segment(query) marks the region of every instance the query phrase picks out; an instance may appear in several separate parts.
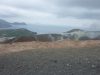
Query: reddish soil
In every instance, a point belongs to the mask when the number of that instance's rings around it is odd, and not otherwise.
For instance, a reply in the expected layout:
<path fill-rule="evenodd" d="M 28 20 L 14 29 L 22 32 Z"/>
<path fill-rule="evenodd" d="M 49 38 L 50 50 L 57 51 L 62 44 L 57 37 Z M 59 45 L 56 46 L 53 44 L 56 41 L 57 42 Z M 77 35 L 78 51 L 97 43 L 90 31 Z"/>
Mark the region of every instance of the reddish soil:
<path fill-rule="evenodd" d="M 81 41 L 77 41 L 66 40 L 62 41 L 50 42 L 38 42 L 34 41 L 30 42 L 19 42 L 11 44 L 0 44 L 0 53 L 5 52 L 15 52 L 24 50 L 35 49 L 40 49 L 53 48 L 84 48 L 91 47 L 100 46 L 100 41 L 97 40 L 93 41 L 95 40 Z"/>

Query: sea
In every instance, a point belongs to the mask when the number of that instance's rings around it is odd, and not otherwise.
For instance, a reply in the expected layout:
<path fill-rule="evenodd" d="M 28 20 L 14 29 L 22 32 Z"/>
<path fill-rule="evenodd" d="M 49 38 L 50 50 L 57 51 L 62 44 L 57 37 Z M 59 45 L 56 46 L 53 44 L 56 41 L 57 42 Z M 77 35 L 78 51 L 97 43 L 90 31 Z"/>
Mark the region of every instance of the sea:
<path fill-rule="evenodd" d="M 56 26 L 50 25 L 52 26 L 48 25 L 50 26 L 42 25 L 12 25 L 12 27 L 6 28 L 0 28 L 1 29 L 15 29 L 24 28 L 29 30 L 33 32 L 36 32 L 40 34 L 54 33 L 62 33 L 70 30 L 74 28 L 70 27 L 66 26 L 68 27 L 65 26 Z"/>

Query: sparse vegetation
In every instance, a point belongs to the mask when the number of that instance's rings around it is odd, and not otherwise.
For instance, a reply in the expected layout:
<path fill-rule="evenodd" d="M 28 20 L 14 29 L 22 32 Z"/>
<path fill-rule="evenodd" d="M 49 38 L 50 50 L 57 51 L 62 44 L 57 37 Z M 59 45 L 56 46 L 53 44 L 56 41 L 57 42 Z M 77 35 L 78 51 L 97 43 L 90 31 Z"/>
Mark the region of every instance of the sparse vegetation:
<path fill-rule="evenodd" d="M 32 32 L 26 29 L 22 28 L 20 29 L 6 29 L 0 30 L 0 36 L 5 37 L 14 37 L 27 36 L 33 36 L 38 33 L 34 32 Z"/>

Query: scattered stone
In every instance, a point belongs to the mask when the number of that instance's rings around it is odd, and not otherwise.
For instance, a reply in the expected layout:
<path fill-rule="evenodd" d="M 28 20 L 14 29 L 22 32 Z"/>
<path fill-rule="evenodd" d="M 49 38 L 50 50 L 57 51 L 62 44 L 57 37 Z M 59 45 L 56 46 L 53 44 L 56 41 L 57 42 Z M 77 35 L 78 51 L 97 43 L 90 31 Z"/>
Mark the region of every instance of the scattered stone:
<path fill-rule="evenodd" d="M 93 64 L 92 63 L 91 67 L 94 68 L 97 66 Z"/>
<path fill-rule="evenodd" d="M 67 64 L 68 68 L 69 67 L 73 66 L 71 64 Z"/>
<path fill-rule="evenodd" d="M 54 59 L 54 63 L 57 63 L 59 61 L 55 60 Z"/>
<path fill-rule="evenodd" d="M 84 59 L 87 61 L 90 59 L 86 58 Z"/>

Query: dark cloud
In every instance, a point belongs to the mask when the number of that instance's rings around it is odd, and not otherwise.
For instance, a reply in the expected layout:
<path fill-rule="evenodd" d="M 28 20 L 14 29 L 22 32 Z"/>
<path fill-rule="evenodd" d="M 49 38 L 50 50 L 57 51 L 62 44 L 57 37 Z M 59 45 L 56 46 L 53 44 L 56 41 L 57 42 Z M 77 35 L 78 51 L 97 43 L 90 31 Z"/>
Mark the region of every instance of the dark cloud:
<path fill-rule="evenodd" d="M 100 0 L 70 0 L 69 4 L 67 5 L 72 6 L 82 7 L 88 9 L 100 9 Z"/>
<path fill-rule="evenodd" d="M 93 19 L 91 20 L 95 19 L 93 20 L 99 20 L 100 18 L 100 0 L 52 0 L 50 1 L 58 7 L 58 11 L 54 13 L 59 17 L 57 18 L 66 18 L 70 17 L 80 19 Z"/>
<path fill-rule="evenodd" d="M 79 16 L 79 18 L 88 19 L 94 19 L 97 20 L 95 19 L 100 20 L 100 13 L 98 12 L 92 13 L 94 12 L 87 12 L 89 13 L 85 13 Z"/>
<path fill-rule="evenodd" d="M 100 0 L 52 0 L 52 2 L 58 5 L 65 7 L 80 7 L 88 9 L 100 9 Z"/>
<path fill-rule="evenodd" d="M 58 14 L 57 12 L 58 18 L 62 18 L 71 17 L 79 19 L 89 19 L 100 20 L 100 12 L 94 12 L 88 11 L 87 13 L 87 11 L 83 13 L 79 12 L 80 13 L 74 13 L 74 10 L 73 12 L 71 11 L 67 12 L 66 13 L 64 12 L 58 12 Z"/>

